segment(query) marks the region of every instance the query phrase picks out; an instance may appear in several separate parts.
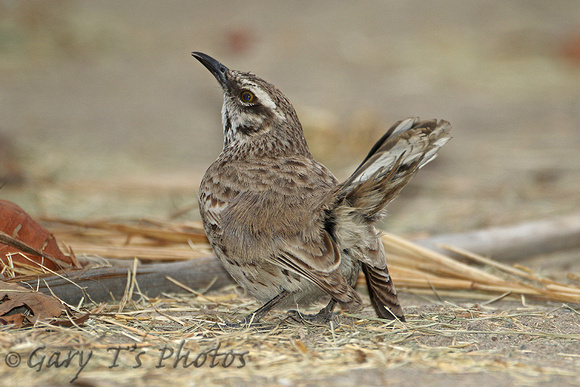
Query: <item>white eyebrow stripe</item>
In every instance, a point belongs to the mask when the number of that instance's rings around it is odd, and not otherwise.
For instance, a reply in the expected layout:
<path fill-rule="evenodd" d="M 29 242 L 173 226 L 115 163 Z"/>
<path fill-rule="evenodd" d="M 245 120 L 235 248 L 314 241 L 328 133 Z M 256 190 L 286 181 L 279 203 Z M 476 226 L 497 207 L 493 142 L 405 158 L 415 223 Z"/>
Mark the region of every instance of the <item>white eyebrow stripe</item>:
<path fill-rule="evenodd" d="M 273 110 L 273 111 L 276 110 L 277 106 L 276 105 L 271 98 L 266 92 L 262 90 L 257 87 L 251 89 L 262 105 Z"/>
<path fill-rule="evenodd" d="M 284 113 L 280 111 L 275 103 L 267 92 L 263 90 L 261 86 L 255 83 L 248 80 L 243 80 L 242 83 L 243 83 L 242 88 L 253 92 L 256 97 L 263 106 L 270 109 L 279 119 L 285 121 L 286 117 Z"/>

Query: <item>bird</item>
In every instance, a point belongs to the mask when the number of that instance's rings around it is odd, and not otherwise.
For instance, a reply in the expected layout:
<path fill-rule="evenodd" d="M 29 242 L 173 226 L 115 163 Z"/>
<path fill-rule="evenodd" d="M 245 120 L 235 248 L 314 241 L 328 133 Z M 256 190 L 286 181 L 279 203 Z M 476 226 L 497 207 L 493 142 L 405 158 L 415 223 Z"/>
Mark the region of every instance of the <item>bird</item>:
<path fill-rule="evenodd" d="M 450 139 L 450 123 L 444 120 L 410 118 L 394 123 L 377 142 L 349 178 L 341 182 L 322 164 L 314 159 L 309 150 L 300 121 L 292 104 L 275 86 L 252 73 L 232 70 L 203 52 L 191 52 L 193 56 L 211 72 L 221 86 L 224 100 L 221 112 L 224 138 L 222 151 L 203 176 L 198 193 L 199 208 L 204 229 L 215 253 L 233 279 L 248 293 L 263 302 L 262 306 L 236 323 L 226 322 L 231 326 L 248 326 L 258 323 L 272 309 L 306 306 L 326 298 L 331 300 L 318 313 L 309 315 L 290 308 L 287 313 L 304 321 L 327 323 L 333 318 L 336 303 L 349 313 L 361 310 L 364 303 L 355 288 L 361 269 L 364 274 L 371 303 L 379 318 L 405 322 L 405 316 L 387 266 L 386 254 L 376 224 L 384 217 L 386 204 L 393 200 L 418 170 L 435 158 L 439 149 Z"/>

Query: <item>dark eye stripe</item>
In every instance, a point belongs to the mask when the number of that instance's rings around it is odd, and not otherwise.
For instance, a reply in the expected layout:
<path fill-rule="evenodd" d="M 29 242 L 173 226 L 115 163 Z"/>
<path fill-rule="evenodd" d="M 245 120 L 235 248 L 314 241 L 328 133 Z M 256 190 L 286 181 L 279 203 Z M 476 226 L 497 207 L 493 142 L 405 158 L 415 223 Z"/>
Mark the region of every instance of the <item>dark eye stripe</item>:
<path fill-rule="evenodd" d="M 243 125 L 239 127 L 238 126 L 237 130 L 242 133 L 246 135 L 249 135 L 253 133 L 258 131 L 261 128 L 259 127 L 252 126 L 248 125 Z"/>

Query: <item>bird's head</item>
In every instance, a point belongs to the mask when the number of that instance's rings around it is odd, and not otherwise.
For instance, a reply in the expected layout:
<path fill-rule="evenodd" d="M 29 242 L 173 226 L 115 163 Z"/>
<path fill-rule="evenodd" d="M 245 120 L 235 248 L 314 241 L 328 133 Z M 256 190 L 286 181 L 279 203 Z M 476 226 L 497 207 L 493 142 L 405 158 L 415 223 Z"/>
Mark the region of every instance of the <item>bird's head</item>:
<path fill-rule="evenodd" d="M 215 77 L 223 90 L 224 100 L 222 111 L 222 119 L 224 134 L 224 149 L 234 146 L 239 148 L 250 146 L 267 153 L 278 152 L 305 153 L 309 154 L 300 123 L 293 107 L 289 101 L 276 87 L 251 73 L 231 70 L 213 58 L 201 52 L 193 52 L 192 55 L 202 63 Z"/>

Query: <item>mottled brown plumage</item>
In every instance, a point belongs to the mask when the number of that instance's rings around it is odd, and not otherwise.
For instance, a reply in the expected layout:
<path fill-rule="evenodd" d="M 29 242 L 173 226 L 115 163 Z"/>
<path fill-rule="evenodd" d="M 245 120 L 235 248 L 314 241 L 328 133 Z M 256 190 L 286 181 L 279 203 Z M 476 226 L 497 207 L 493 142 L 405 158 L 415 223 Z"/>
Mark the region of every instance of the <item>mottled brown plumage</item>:
<path fill-rule="evenodd" d="M 199 204 L 204 227 L 214 251 L 232 277 L 248 292 L 266 304 L 245 319 L 244 323 L 255 323 L 272 308 L 307 305 L 329 295 L 331 301 L 317 316 L 301 316 L 322 321 L 330 320 L 335 302 L 350 311 L 361 309 L 362 301 L 354 287 L 361 268 L 365 275 L 371 301 L 379 317 L 404 320 L 404 315 L 387 268 L 384 249 L 374 225 L 384 214 L 385 207 L 420 168 L 434 158 L 439 148 L 449 140 L 450 125 L 445 121 L 409 119 L 394 124 L 378 142 L 349 179 L 340 184 L 328 169 L 314 159 L 310 153 L 294 108 L 282 93 L 272 85 L 252 74 L 231 70 L 206 54 L 194 52 L 193 56 L 212 72 L 222 87 L 224 95 L 222 114 L 224 134 L 224 147 L 217 160 L 210 166 L 202 180 L 199 195 Z"/>

